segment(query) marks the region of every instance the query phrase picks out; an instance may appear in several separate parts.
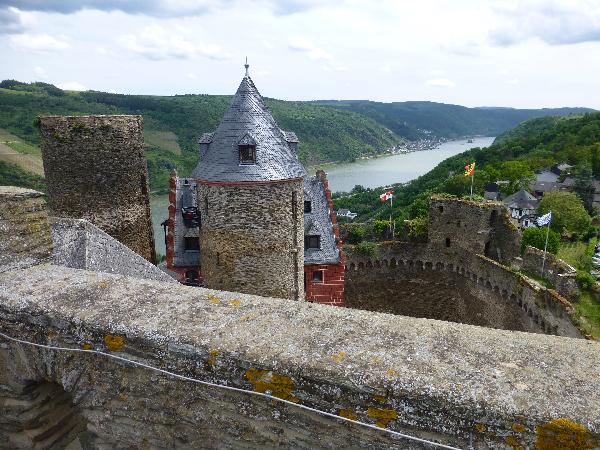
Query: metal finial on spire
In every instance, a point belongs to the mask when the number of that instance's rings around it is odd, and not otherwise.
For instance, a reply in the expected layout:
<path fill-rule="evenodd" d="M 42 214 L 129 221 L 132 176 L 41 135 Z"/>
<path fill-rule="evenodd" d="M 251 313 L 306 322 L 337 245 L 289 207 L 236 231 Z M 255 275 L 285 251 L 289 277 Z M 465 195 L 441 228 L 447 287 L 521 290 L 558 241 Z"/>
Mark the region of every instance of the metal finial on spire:
<path fill-rule="evenodd" d="M 245 65 L 244 63 L 245 71 L 245 76 L 249 76 L 249 75 L 248 71 L 249 67 L 248 61 L 246 56 Z"/>

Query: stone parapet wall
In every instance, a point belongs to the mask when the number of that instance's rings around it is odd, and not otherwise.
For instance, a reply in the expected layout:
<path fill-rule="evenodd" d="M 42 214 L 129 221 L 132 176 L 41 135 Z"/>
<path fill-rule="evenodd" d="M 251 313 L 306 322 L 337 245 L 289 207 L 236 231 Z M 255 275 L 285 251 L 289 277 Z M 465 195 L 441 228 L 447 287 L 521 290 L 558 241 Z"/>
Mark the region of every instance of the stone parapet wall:
<path fill-rule="evenodd" d="M 557 292 L 566 297 L 572 298 L 578 294 L 578 286 L 576 280 L 577 270 L 554 255 L 548 252 L 545 260 L 543 277 L 547 279 L 554 285 Z M 534 274 L 541 275 L 543 259 L 543 251 L 533 247 L 527 246 L 522 258 L 522 268 Z"/>
<path fill-rule="evenodd" d="M 49 116 L 40 118 L 40 132 L 42 153 L 48 192 L 49 209 L 53 216 L 88 220 L 141 256 L 154 263 L 155 255 L 148 189 L 148 176 L 144 152 L 142 116 Z"/>
<path fill-rule="evenodd" d="M 33 190 L 9 186 L 0 186 L 0 272 L 7 271 L 15 268 L 28 266 L 51 260 L 51 253 L 53 248 L 44 194 Z"/>
<path fill-rule="evenodd" d="M 582 333 L 574 324 L 572 319 L 574 312 L 572 305 L 555 291 L 547 289 L 518 273 L 484 256 L 471 253 L 459 248 L 395 242 L 379 244 L 379 254 L 376 258 L 366 257 L 354 252 L 348 253 L 346 279 L 345 304 L 350 307 L 422 317 L 435 318 L 491 327 L 575 337 L 582 337 Z"/>
<path fill-rule="evenodd" d="M 459 324 L 201 289 L 48 265 L 0 274 L 0 331 L 14 337 L 48 345 L 102 351 L 198 379 L 264 393 L 296 403 L 456 447 L 480 449 L 533 448 L 595 448 L 600 437 L 600 383 L 596 374 L 600 363 L 599 343 L 584 340 L 497 330 Z M 431 448 L 426 446 L 261 398 L 190 383 L 93 354 L 67 353 L 35 348 L 0 339 L 0 448 L 31 448 L 31 436 L 65 442 L 74 440 L 84 448 L 230 448 L 269 447 L 298 448 Z M 43 390 L 50 404 L 60 404 L 63 412 L 52 419 L 58 425 L 44 432 L 43 422 L 32 422 L 26 417 L 47 417 L 32 395 Z"/>
<path fill-rule="evenodd" d="M 202 219 L 200 234 L 200 249 L 202 274 L 209 288 L 303 300 L 304 250 L 303 184 L 301 179 L 282 182 L 233 184 L 211 183 L 198 182 L 197 200 Z"/>
<path fill-rule="evenodd" d="M 53 259 L 55 264 L 73 268 L 126 275 L 134 277 L 174 283 L 174 279 L 154 265 L 94 225 L 82 219 L 76 219 L 52 218 L 52 236 L 54 244 Z"/>

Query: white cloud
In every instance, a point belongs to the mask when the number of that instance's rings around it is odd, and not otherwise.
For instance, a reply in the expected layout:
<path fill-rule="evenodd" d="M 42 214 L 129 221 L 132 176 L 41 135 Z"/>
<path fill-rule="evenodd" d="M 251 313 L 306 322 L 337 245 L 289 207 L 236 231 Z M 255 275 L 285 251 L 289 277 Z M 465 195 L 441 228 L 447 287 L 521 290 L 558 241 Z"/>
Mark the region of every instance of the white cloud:
<path fill-rule="evenodd" d="M 47 79 L 48 77 L 48 75 L 45 69 L 39 66 L 35 66 L 33 70 L 35 76 L 40 79 Z"/>
<path fill-rule="evenodd" d="M 69 82 L 61 83 L 57 84 L 57 87 L 64 90 L 79 91 L 84 91 L 88 89 L 82 84 L 76 81 L 73 81 Z"/>
<path fill-rule="evenodd" d="M 120 36 L 119 41 L 124 48 L 147 59 L 155 60 L 176 59 L 188 59 L 197 56 L 203 56 L 215 60 L 221 60 L 228 59 L 230 55 L 218 46 L 209 44 L 199 41 L 195 41 L 178 34 L 172 30 L 168 30 L 158 25 L 154 24 L 146 27 L 138 34 L 127 34 Z"/>
<path fill-rule="evenodd" d="M 504 83 L 511 85 L 515 85 L 519 84 L 520 81 L 517 79 L 509 79 L 504 81 L 506 82 Z"/>
<path fill-rule="evenodd" d="M 13 7 L 8 7 L 10 8 L 0 9 L 0 34 L 11 34 L 20 33 L 25 31 L 25 25 L 22 16 L 19 11 Z"/>
<path fill-rule="evenodd" d="M 295 37 L 290 39 L 288 44 L 288 48 L 292 50 L 304 53 L 310 59 L 314 61 L 329 61 L 333 59 L 333 57 L 330 53 L 323 49 L 316 46 L 310 41 L 305 38 L 301 37 Z"/>
<path fill-rule="evenodd" d="M 508 46 L 515 45 L 530 39 L 536 38 L 550 45 L 566 45 L 587 42 L 600 42 L 600 3 L 596 0 L 534 0 L 526 2 L 514 1 L 495 5 L 494 9 L 500 19 L 501 23 L 490 31 L 489 35 L 493 44 L 500 46 Z"/>
<path fill-rule="evenodd" d="M 47 34 L 32 34 L 24 33 L 11 36 L 10 38 L 10 42 L 13 47 L 23 50 L 45 53 L 54 52 L 67 49 L 71 46 L 64 39 L 60 39 Z"/>
<path fill-rule="evenodd" d="M 424 84 L 426 86 L 443 87 L 448 88 L 452 88 L 456 86 L 456 85 L 453 81 L 446 78 L 434 78 L 436 79 L 431 79 L 427 80 Z"/>
<path fill-rule="evenodd" d="M 196 80 L 198 78 L 197 74 L 191 72 L 187 74 L 187 76 L 189 79 Z"/>

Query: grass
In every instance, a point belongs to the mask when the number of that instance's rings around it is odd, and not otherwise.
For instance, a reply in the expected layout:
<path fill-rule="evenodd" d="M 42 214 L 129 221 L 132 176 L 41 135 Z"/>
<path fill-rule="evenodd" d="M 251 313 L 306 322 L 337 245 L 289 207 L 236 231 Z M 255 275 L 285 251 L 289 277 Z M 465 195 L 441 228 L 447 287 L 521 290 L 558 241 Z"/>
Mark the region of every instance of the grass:
<path fill-rule="evenodd" d="M 588 244 L 582 242 L 566 243 L 562 243 L 557 255 L 561 259 L 579 270 L 589 271 L 591 269 L 591 265 L 593 252 L 595 241 Z"/>
<path fill-rule="evenodd" d="M 517 272 L 540 283 L 543 286 L 549 289 L 555 289 L 555 287 L 550 281 L 545 278 L 543 278 L 538 274 L 537 274 L 525 269 L 519 269 L 521 270 L 517 270 Z"/>
<path fill-rule="evenodd" d="M 41 151 L 39 147 L 20 141 L 10 141 L 5 144 L 14 150 L 20 153 L 32 155 L 41 157 Z"/>
<path fill-rule="evenodd" d="M 157 147 L 168 151 L 181 156 L 182 150 L 179 145 L 178 138 L 173 132 L 157 131 L 145 130 L 144 135 L 145 143 L 150 146 Z"/>
<path fill-rule="evenodd" d="M 576 310 L 580 317 L 581 327 L 586 333 L 591 335 L 600 341 L 600 303 L 596 300 L 591 292 L 582 292 L 575 306 Z"/>

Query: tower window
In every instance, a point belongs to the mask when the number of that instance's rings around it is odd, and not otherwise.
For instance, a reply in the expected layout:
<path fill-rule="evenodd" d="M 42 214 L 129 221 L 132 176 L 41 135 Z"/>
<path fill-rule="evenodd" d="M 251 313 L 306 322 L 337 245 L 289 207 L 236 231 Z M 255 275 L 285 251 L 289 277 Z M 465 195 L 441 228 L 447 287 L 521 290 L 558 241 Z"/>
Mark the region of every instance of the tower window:
<path fill-rule="evenodd" d="M 197 237 L 185 237 L 184 240 L 184 249 L 187 251 L 198 251 L 199 249 L 199 238 Z"/>
<path fill-rule="evenodd" d="M 312 209 L 312 206 L 311 201 L 304 201 L 304 213 L 311 213 Z"/>
<path fill-rule="evenodd" d="M 249 165 L 256 164 L 256 145 L 239 145 L 240 159 L 240 164 L 245 165 Z"/>
<path fill-rule="evenodd" d="M 310 236 L 305 236 L 305 249 L 320 249 L 320 236 L 318 235 L 308 235 Z"/>

